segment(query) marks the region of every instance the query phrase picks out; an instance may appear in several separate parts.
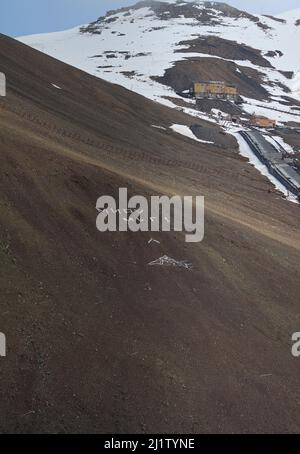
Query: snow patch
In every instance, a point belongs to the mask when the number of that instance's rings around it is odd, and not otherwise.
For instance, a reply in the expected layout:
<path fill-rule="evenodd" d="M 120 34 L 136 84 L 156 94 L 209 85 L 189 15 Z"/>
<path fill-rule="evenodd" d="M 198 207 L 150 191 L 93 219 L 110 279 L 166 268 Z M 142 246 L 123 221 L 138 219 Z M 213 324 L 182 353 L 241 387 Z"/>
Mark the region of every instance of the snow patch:
<path fill-rule="evenodd" d="M 270 143 L 271 143 L 276 150 L 281 153 L 284 151 L 285 152 L 289 154 L 293 154 L 295 152 L 294 151 L 293 147 L 288 144 L 284 141 L 282 137 L 278 136 L 272 136 L 265 134 L 264 133 L 264 138 Z"/>
<path fill-rule="evenodd" d="M 152 128 L 154 128 L 166 131 L 167 129 L 165 127 L 157 125 L 151 125 Z"/>
<path fill-rule="evenodd" d="M 197 138 L 188 126 L 184 125 L 177 124 L 173 124 L 170 128 L 175 132 L 191 139 L 195 140 L 195 141 L 207 144 L 214 144 L 214 142 L 204 140 L 200 139 Z"/>

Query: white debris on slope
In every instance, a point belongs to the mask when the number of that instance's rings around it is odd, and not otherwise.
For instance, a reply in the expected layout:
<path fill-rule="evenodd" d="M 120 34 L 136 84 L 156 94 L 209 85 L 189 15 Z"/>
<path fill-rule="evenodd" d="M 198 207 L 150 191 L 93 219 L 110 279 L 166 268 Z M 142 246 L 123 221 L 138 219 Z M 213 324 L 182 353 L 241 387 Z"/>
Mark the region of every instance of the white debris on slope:
<path fill-rule="evenodd" d="M 156 240 L 152 238 L 148 241 L 148 245 L 153 243 L 158 244 L 160 244 L 160 241 Z"/>
<path fill-rule="evenodd" d="M 177 124 L 173 124 L 170 128 L 175 132 L 189 138 L 201 143 L 208 144 L 214 144 L 214 142 L 204 140 L 200 139 L 197 138 L 188 126 L 184 125 Z"/>
<path fill-rule="evenodd" d="M 183 268 L 189 270 L 193 269 L 192 268 L 192 264 L 186 261 L 179 261 L 169 257 L 165 255 L 153 261 L 148 264 L 150 266 L 159 266 L 176 267 Z"/>

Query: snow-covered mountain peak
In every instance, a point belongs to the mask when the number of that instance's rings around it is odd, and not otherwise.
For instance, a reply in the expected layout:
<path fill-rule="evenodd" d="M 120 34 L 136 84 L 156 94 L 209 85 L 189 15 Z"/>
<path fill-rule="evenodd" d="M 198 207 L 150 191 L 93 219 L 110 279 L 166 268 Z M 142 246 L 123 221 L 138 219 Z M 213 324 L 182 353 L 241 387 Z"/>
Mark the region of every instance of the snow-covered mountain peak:
<path fill-rule="evenodd" d="M 225 3 L 220 2 L 196 0 L 192 1 L 172 0 L 142 0 L 132 6 L 122 8 L 110 11 L 103 17 L 101 17 L 87 27 L 83 27 L 82 31 L 92 32 L 96 33 L 101 31 L 102 27 L 106 24 L 127 18 L 136 19 L 141 16 L 151 17 L 151 15 L 160 20 L 185 19 L 192 19 L 195 24 L 204 24 L 213 26 L 222 23 L 222 19 L 230 18 L 237 19 L 242 18 L 246 18 L 265 30 L 270 29 L 268 25 L 258 17 L 233 7 Z"/>
<path fill-rule="evenodd" d="M 199 80 L 222 80 L 237 87 L 243 103 L 242 108 L 249 113 L 261 113 L 280 121 L 300 121 L 300 95 L 299 90 L 300 56 L 298 50 L 300 43 L 300 26 L 296 25 L 297 10 L 277 17 L 253 15 L 222 2 L 204 1 L 160 0 L 156 1 L 144 0 L 134 5 L 111 11 L 89 24 L 63 32 L 19 38 L 25 43 L 94 75 L 124 86 L 147 97 L 172 107 L 179 106 L 190 113 L 196 114 L 190 99 L 183 99 L 180 93 L 187 91 L 192 82 Z"/>

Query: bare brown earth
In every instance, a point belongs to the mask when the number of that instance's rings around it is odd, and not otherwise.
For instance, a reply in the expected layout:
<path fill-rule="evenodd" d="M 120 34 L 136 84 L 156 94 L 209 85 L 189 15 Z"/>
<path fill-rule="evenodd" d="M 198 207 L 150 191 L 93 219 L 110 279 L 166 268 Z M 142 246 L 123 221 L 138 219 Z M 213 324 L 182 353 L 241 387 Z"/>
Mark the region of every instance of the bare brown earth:
<path fill-rule="evenodd" d="M 178 92 L 189 89 L 192 83 L 199 80 L 221 80 L 227 83 L 235 85 L 241 95 L 260 100 L 266 100 L 270 97 L 266 89 L 262 86 L 263 82 L 263 67 L 261 72 L 249 67 L 238 66 L 233 62 L 211 57 L 191 57 L 182 61 L 178 61 L 170 68 L 166 70 L 164 76 L 154 78 L 159 82 L 171 87 Z"/>
<path fill-rule="evenodd" d="M 264 16 L 269 18 L 275 21 L 283 23 L 286 23 L 286 20 L 284 19 L 280 19 L 282 18 L 275 17 L 271 15 L 267 15 L 265 14 Z"/>
<path fill-rule="evenodd" d="M 246 45 L 215 36 L 200 36 L 193 40 L 182 41 L 178 43 L 178 46 L 185 46 L 185 48 L 178 49 L 177 52 L 183 52 L 192 53 L 190 52 L 202 53 L 214 56 L 218 56 L 226 59 L 237 60 L 247 60 L 256 65 L 264 67 L 272 67 L 270 62 L 262 56 L 261 51 Z"/>
<path fill-rule="evenodd" d="M 291 356 L 291 333 L 300 330 L 299 306 L 300 208 L 282 199 L 269 182 L 235 152 L 195 142 L 171 131 L 152 128 L 152 124 L 168 127 L 174 123 L 190 125 L 196 120 L 161 106 L 124 89 L 92 77 L 1 35 L 0 40 L 0 70 L 7 75 L 8 95 L 0 100 L 0 170 L 1 174 L 0 237 L 1 331 L 7 335 L 8 350 L 6 358 L 0 358 L 0 431 L 6 433 L 138 433 L 143 432 L 202 433 L 299 432 L 300 360 Z M 95 228 L 97 198 L 104 194 L 117 196 L 119 186 L 127 187 L 130 195 L 171 194 L 206 196 L 206 231 L 204 241 L 195 245 L 185 243 L 182 234 L 120 233 L 100 234 Z M 193 263 L 193 269 L 148 267 L 148 263 L 164 254 Z M 147 244 L 151 236 L 161 243 Z"/>
<path fill-rule="evenodd" d="M 198 99 L 196 104 L 196 108 L 203 112 L 210 113 L 211 113 L 212 109 L 218 109 L 222 111 L 231 115 L 236 115 L 240 116 L 247 117 L 247 113 L 246 113 L 237 105 L 229 101 L 212 99 Z"/>

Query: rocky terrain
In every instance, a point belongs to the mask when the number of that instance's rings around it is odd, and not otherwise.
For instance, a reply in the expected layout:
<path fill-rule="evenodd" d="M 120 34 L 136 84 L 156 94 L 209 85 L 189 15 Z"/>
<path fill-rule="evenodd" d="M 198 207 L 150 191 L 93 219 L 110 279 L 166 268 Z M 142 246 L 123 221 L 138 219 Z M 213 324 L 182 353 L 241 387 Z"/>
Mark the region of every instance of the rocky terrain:
<path fill-rule="evenodd" d="M 299 432 L 299 362 L 291 354 L 291 334 L 299 329 L 300 258 L 299 207 L 284 200 L 271 183 L 237 153 L 237 143 L 217 125 L 166 107 L 119 86 L 94 77 L 2 35 L 0 39 L 0 68 L 7 76 L 7 96 L 0 99 L 0 237 L 1 331 L 7 335 L 7 358 L 1 358 L 0 379 L 0 429 L 2 433 L 288 433 Z M 205 240 L 198 244 L 186 244 L 181 233 L 101 233 L 96 230 L 96 199 L 105 194 L 117 197 L 118 187 L 127 187 L 130 195 L 204 195 L 206 199 Z M 148 265 L 164 255 L 191 263 L 190 269 Z M 188 126 L 206 142 L 196 141 L 177 132 Z"/>

